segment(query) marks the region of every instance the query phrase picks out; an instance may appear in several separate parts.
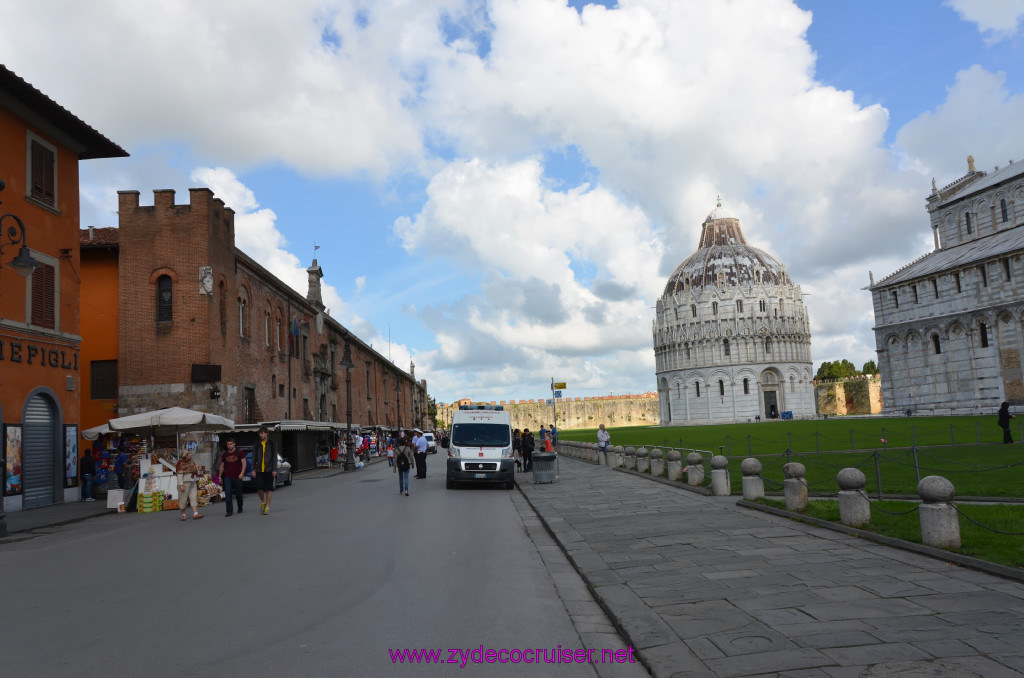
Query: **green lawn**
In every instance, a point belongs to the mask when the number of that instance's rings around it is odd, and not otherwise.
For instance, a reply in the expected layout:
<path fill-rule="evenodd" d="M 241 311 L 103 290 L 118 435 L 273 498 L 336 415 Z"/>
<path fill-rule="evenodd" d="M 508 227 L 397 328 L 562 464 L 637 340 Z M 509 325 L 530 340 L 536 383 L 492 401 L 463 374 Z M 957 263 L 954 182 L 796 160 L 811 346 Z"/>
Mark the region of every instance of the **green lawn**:
<path fill-rule="evenodd" d="M 1024 506 L 990 505 L 960 505 L 960 521 L 962 547 L 954 552 L 961 554 L 1016 568 L 1024 567 L 1024 534 L 1001 534 L 979 526 L 967 519 L 965 515 L 981 524 L 1003 532 L 1016 533 L 1024 531 Z M 913 510 L 914 502 L 886 501 L 872 502 L 871 522 L 867 529 L 876 533 L 916 543 L 922 543 L 918 512 Z M 841 522 L 837 500 L 817 500 L 809 503 L 805 515 L 837 523 Z M 766 499 L 758 502 L 785 510 L 785 501 Z"/>
<path fill-rule="evenodd" d="M 1001 433 L 993 417 L 929 417 L 784 421 L 692 427 L 627 427 L 610 429 L 614 445 L 668 449 L 694 449 L 730 457 L 730 479 L 734 494 L 742 494 L 740 462 L 751 455 L 762 461 L 766 491 L 781 492 L 783 477 L 782 466 L 789 460 L 805 464 L 810 493 L 833 496 L 838 490 L 834 477 L 844 467 L 858 467 L 867 478 L 866 491 L 876 497 L 880 473 L 882 494 L 916 496 L 917 476 L 940 475 L 953 482 L 957 496 L 1021 497 L 1024 486 L 1024 445 L 1001 445 Z M 562 440 L 596 441 L 596 429 L 559 432 Z M 917 440 L 916 466 L 912 446 Z"/>

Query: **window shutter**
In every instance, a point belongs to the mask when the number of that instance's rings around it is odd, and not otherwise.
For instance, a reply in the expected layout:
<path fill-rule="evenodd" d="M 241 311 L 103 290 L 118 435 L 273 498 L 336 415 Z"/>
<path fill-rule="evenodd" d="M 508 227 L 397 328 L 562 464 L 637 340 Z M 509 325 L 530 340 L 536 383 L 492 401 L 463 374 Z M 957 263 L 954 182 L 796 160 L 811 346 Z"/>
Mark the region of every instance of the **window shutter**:
<path fill-rule="evenodd" d="M 39 264 L 32 275 L 32 324 L 43 328 L 55 329 L 55 284 L 54 267 L 44 264 Z"/>
<path fill-rule="evenodd" d="M 55 159 L 53 151 L 33 139 L 31 143 L 32 163 L 32 198 L 51 206 L 55 206 Z"/>

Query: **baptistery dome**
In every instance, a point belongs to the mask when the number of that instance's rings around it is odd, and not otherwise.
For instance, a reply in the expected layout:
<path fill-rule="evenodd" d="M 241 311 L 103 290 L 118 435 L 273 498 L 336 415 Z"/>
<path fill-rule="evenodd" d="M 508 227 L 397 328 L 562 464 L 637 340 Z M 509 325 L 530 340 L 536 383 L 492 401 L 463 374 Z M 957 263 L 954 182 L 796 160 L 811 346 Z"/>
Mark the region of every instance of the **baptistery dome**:
<path fill-rule="evenodd" d="M 669 278 L 663 295 L 670 295 L 690 287 L 712 287 L 720 285 L 747 285 L 754 284 L 793 285 L 783 265 L 764 251 L 749 245 L 744 236 L 738 219 L 724 216 L 721 204 L 709 214 L 703 224 L 698 249 L 679 265 Z"/>
<path fill-rule="evenodd" d="M 809 323 L 799 287 L 793 283 L 782 263 L 762 250 L 747 244 L 738 219 L 725 215 L 720 202 L 702 223 L 699 247 L 674 270 L 657 304 L 653 332 L 662 425 L 692 424 L 814 416 L 815 410 L 812 377 Z"/>

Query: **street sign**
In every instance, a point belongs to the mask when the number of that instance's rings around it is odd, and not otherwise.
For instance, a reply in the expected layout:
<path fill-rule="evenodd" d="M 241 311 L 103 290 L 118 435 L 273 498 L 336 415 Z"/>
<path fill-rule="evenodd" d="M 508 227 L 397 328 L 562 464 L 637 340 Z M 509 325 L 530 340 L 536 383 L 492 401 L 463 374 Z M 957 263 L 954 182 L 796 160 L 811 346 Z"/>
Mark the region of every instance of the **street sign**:
<path fill-rule="evenodd" d="M 552 383 L 552 388 L 553 390 L 560 389 L 566 389 L 566 383 L 562 382 L 555 382 L 557 383 Z"/>
<path fill-rule="evenodd" d="M 553 397 L 557 399 L 562 397 L 562 391 L 556 389 L 553 393 Z"/>

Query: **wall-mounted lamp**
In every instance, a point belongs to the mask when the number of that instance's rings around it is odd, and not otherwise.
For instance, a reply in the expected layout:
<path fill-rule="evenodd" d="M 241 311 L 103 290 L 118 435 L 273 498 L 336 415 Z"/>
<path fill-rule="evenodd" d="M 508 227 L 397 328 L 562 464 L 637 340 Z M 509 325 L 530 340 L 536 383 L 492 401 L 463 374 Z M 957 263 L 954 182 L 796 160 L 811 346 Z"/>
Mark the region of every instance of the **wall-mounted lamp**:
<path fill-rule="evenodd" d="M 0 215 L 0 266 L 2 266 L 3 236 L 6 235 L 10 245 L 21 245 L 18 255 L 8 263 L 21 277 L 29 277 L 39 264 L 31 255 L 26 245 L 25 227 L 23 221 L 17 216 L 11 213 Z M 4 230 L 3 225 L 4 221 L 9 219 L 15 222 Z M 5 183 L 0 179 L 0 192 L 6 187 Z"/>

